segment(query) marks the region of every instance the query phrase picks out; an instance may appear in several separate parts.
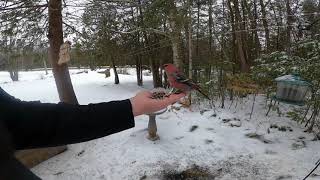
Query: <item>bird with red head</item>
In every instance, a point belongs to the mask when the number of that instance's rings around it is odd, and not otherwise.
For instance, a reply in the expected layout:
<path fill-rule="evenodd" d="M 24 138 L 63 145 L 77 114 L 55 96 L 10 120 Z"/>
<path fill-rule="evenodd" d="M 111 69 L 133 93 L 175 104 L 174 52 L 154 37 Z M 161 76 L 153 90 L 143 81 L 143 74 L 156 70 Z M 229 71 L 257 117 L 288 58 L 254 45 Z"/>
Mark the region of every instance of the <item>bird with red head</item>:
<path fill-rule="evenodd" d="M 174 88 L 176 90 L 173 92 L 178 93 L 182 91 L 183 92 L 188 92 L 192 90 L 196 90 L 199 92 L 208 99 L 210 100 L 210 99 L 207 94 L 204 93 L 200 86 L 195 83 L 192 79 L 187 78 L 184 75 L 175 65 L 171 64 L 164 64 L 163 66 L 165 70 L 168 80 L 170 87 Z"/>

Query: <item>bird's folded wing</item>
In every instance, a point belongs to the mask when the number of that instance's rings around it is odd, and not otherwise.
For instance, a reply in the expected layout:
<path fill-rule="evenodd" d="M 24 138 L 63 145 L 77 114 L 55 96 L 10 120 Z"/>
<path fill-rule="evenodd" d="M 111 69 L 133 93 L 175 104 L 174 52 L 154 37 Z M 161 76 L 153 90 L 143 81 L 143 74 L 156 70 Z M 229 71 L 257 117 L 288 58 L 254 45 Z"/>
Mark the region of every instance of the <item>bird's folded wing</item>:
<path fill-rule="evenodd" d="M 183 83 L 189 85 L 195 85 L 195 84 L 191 79 L 187 78 L 182 74 L 176 73 L 171 74 L 174 76 L 177 81 L 178 82 Z"/>

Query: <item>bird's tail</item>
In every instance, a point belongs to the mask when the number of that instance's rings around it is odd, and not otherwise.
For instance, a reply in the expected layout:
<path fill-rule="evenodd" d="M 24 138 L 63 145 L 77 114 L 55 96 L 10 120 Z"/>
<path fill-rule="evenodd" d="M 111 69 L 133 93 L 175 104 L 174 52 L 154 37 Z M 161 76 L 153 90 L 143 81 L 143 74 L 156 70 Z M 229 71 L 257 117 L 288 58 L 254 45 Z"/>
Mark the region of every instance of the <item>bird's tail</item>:
<path fill-rule="evenodd" d="M 202 91 L 201 87 L 197 86 L 195 89 L 209 100 L 211 100 L 207 94 Z"/>
<path fill-rule="evenodd" d="M 199 92 L 209 100 L 211 100 L 208 95 L 203 92 L 202 90 L 198 89 Z"/>

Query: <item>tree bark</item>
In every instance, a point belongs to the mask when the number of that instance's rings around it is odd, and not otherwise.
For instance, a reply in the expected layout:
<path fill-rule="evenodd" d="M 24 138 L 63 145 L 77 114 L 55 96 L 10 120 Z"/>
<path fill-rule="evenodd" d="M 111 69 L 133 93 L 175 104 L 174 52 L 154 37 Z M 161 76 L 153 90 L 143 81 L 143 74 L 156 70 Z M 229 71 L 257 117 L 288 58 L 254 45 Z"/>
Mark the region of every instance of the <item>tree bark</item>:
<path fill-rule="evenodd" d="M 250 68 L 250 62 L 251 62 L 249 50 L 248 45 L 248 36 L 247 25 L 245 24 L 249 24 L 248 15 L 245 10 L 245 1 L 247 0 L 240 0 L 241 10 L 242 8 L 242 15 L 239 10 L 239 23 L 240 27 L 239 28 L 241 32 L 240 31 L 242 46 L 242 50 L 244 54 L 246 62 L 245 64 L 249 66 L 249 70 Z M 239 0 L 235 0 L 237 1 Z"/>
<path fill-rule="evenodd" d="M 287 37 L 286 50 L 289 55 L 291 53 L 290 49 L 291 45 L 291 33 L 293 20 L 292 13 L 290 5 L 290 0 L 286 0 L 286 4 L 287 20 L 287 26 L 286 33 Z"/>
<path fill-rule="evenodd" d="M 170 37 L 172 45 L 173 57 L 173 61 L 177 68 L 178 68 L 181 70 L 183 70 L 183 66 L 182 45 L 182 37 L 181 32 L 182 26 L 180 22 L 179 21 L 177 9 L 175 5 L 173 0 L 172 0 L 167 1 L 167 2 L 169 6 L 169 18 L 168 18 L 171 29 Z"/>
<path fill-rule="evenodd" d="M 57 64 L 59 57 L 60 46 L 63 42 L 62 16 L 62 4 L 61 0 L 50 0 L 48 5 L 49 17 L 49 33 L 48 35 L 50 47 L 49 50 L 49 61 L 51 62 L 53 69 L 53 73 L 55 80 L 59 96 L 61 102 L 72 104 L 78 104 L 78 102 L 75 94 L 73 88 L 68 68 L 66 64 L 60 65 Z"/>
<path fill-rule="evenodd" d="M 191 0 L 188 0 L 189 11 L 189 15 L 188 30 L 188 59 L 189 65 L 188 74 L 190 79 L 192 79 L 193 62 L 192 59 L 192 5 Z M 199 17 L 198 18 L 199 20 Z"/>
<path fill-rule="evenodd" d="M 12 80 L 13 81 L 18 81 L 19 80 L 18 76 L 19 78 L 18 73 L 18 71 L 16 70 L 9 70 L 10 77 Z"/>
<path fill-rule="evenodd" d="M 153 78 L 153 82 L 154 88 L 161 87 L 162 87 L 162 83 L 159 70 L 159 62 L 156 62 L 155 57 L 153 55 L 154 52 L 152 52 L 148 54 L 149 58 L 149 64 L 151 68 Z M 151 35 L 148 36 L 147 32 L 143 30 L 142 32 L 144 40 L 145 40 L 145 45 L 148 46 L 149 44 L 149 39 Z M 141 7 L 140 5 L 139 9 L 140 17 L 139 15 L 140 19 L 141 26 L 145 25 L 144 24 L 143 12 Z M 140 0 L 138 2 L 141 6 L 141 1 Z M 155 36 L 156 42 L 157 40 L 157 36 Z"/>
<path fill-rule="evenodd" d="M 266 49 L 268 53 L 270 50 L 270 34 L 267 20 L 266 15 L 267 17 L 266 12 L 266 4 L 264 4 L 263 0 L 260 0 L 260 4 L 262 16 L 262 20 L 265 33 L 266 45 Z"/>
<path fill-rule="evenodd" d="M 208 11 L 209 19 L 208 23 L 209 31 L 209 62 L 211 62 L 213 63 L 215 68 L 217 68 L 217 61 L 212 62 L 213 60 L 213 48 L 214 44 L 213 37 L 213 16 L 212 18 L 213 11 L 212 7 L 213 3 L 213 0 L 209 0 L 209 7 Z M 207 70 L 207 78 L 210 79 L 211 77 L 211 63 L 210 65 L 207 69 L 206 72 Z M 214 50 L 215 52 L 215 47 Z"/>
<path fill-rule="evenodd" d="M 250 41 L 248 41 L 249 47 L 248 49 L 252 52 L 250 53 L 249 54 L 249 59 L 255 59 L 259 56 L 260 48 L 260 43 L 257 30 L 258 25 L 257 24 L 258 15 L 257 13 L 256 0 L 253 0 L 253 8 L 251 12 L 251 5 L 250 7 L 246 0 L 243 0 L 244 7 L 246 15 L 248 16 L 251 23 L 250 22 L 250 27 L 252 31 L 251 35 L 250 36 Z"/>
<path fill-rule="evenodd" d="M 230 15 L 232 19 L 234 18 L 236 25 L 233 25 L 233 29 L 234 35 L 235 40 L 237 49 L 241 72 L 245 72 L 245 73 L 249 72 L 250 68 L 250 66 L 248 60 L 247 51 L 246 51 L 244 39 L 245 39 L 244 35 L 241 31 L 245 30 L 244 29 L 242 22 L 241 16 L 239 8 L 239 4 L 238 0 L 233 0 L 229 0 L 228 4 L 230 11 Z M 233 2 L 233 7 L 232 9 L 231 1 Z M 234 8 L 234 13 L 233 11 Z"/>
<path fill-rule="evenodd" d="M 111 62 L 114 73 L 115 79 L 115 84 L 119 84 L 120 82 L 119 83 L 119 78 L 115 63 L 114 58 L 115 57 L 111 57 Z"/>
<path fill-rule="evenodd" d="M 10 60 L 13 62 L 9 62 L 9 66 L 8 68 L 10 76 L 10 77 L 12 80 L 13 81 L 17 81 L 19 80 L 18 69 L 18 59 L 17 61 L 16 57 L 14 57 Z"/>
<path fill-rule="evenodd" d="M 73 88 L 70 77 L 67 65 L 62 65 L 60 66 L 57 64 L 59 57 L 60 46 L 63 42 L 62 17 L 61 10 L 62 12 L 61 0 L 49 0 L 48 8 L 49 18 L 48 23 L 49 21 L 49 33 L 48 35 L 50 47 L 49 50 L 49 61 L 51 62 L 53 69 L 53 73 L 55 80 L 59 96 L 61 102 L 72 104 L 78 104 Z M 39 149 L 20 151 L 16 152 L 15 154 L 18 159 L 28 167 L 32 167 L 37 164 L 53 156 L 66 150 L 67 148 L 65 145 L 60 147 L 55 147 L 43 149 Z"/>
<path fill-rule="evenodd" d="M 237 55 L 236 38 L 236 32 L 235 34 L 236 29 L 235 24 L 235 20 L 232 6 L 231 5 L 231 0 L 227 0 L 227 5 L 229 9 L 230 13 L 231 26 L 232 34 L 232 62 L 234 62 L 234 64 L 236 64 Z M 226 9 L 224 5 L 224 0 L 223 1 L 223 16 L 225 20 L 227 17 L 226 13 Z M 235 65 L 233 65 L 232 66 L 233 72 L 235 72 Z M 225 28 L 223 28 L 223 32 L 226 32 Z M 227 19 L 226 22 L 224 23 L 227 23 Z"/>
<path fill-rule="evenodd" d="M 142 69 L 143 71 L 142 67 L 142 63 L 140 55 L 137 55 L 136 58 L 136 64 L 137 80 L 137 84 L 138 86 L 142 86 L 143 84 L 143 78 Z"/>
<path fill-rule="evenodd" d="M 137 84 L 138 86 L 142 86 L 143 84 L 143 80 L 142 67 L 141 54 L 140 56 L 139 54 L 135 56 L 136 71 L 137 79 Z M 132 22 L 135 26 L 140 27 L 141 27 L 139 22 L 139 18 L 136 19 L 134 15 L 134 10 L 132 6 L 131 8 L 131 12 Z M 134 41 L 139 48 L 140 45 L 140 33 L 138 30 L 133 36 Z M 138 15 L 139 9 L 141 13 L 142 12 L 141 5 L 138 10 L 138 7 L 136 10 Z M 139 3 L 141 4 L 140 0 Z M 141 17 L 140 18 L 141 20 Z"/>
<path fill-rule="evenodd" d="M 159 65 L 159 64 L 155 62 L 151 56 L 149 59 L 149 61 L 152 73 L 153 78 L 153 82 L 154 88 L 162 87 L 162 83 L 160 78 Z"/>
<path fill-rule="evenodd" d="M 159 72 L 160 66 L 160 62 L 159 58 L 155 56 L 155 53 L 160 53 L 156 51 L 153 51 L 148 54 L 149 58 L 149 61 L 152 73 L 153 78 L 153 82 L 154 88 L 162 87 L 162 83 L 160 75 L 160 70 Z M 154 38 L 155 42 L 159 42 L 158 37 L 156 34 Z"/>
<path fill-rule="evenodd" d="M 257 58 L 259 55 L 261 50 L 261 46 L 258 34 L 257 32 L 259 31 L 255 30 L 254 31 L 254 38 Z M 257 3 L 256 1 L 258 0 L 253 0 L 254 2 L 253 4 L 254 8 L 253 6 L 254 10 L 253 21 L 253 27 L 251 28 L 257 29 L 258 25 L 257 26 L 258 12 L 257 7 Z"/>
<path fill-rule="evenodd" d="M 42 54 L 41 56 L 43 63 L 45 71 L 45 74 L 48 75 L 48 74 L 47 64 L 45 59 Z"/>
<path fill-rule="evenodd" d="M 196 39 L 196 58 L 199 62 L 200 59 L 199 48 L 199 40 L 200 24 L 200 9 L 201 5 L 199 0 L 197 0 L 197 24 Z"/>

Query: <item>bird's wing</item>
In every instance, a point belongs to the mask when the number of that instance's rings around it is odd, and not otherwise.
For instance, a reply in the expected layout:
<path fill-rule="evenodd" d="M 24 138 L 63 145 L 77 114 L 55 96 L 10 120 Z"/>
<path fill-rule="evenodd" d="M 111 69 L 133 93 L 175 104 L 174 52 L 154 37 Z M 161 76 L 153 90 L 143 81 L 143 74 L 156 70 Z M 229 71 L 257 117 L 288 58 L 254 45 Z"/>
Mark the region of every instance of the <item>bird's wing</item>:
<path fill-rule="evenodd" d="M 173 76 L 177 81 L 177 82 L 189 85 L 190 86 L 192 86 L 197 85 L 190 79 L 185 77 L 183 74 L 179 73 L 174 73 L 172 74 Z"/>
<path fill-rule="evenodd" d="M 192 79 L 186 78 L 183 74 L 179 73 L 173 73 L 172 75 L 177 81 L 177 82 L 185 84 L 191 88 L 194 89 L 198 91 L 208 99 L 210 100 L 209 96 L 201 90 L 201 87 L 195 83 Z"/>

